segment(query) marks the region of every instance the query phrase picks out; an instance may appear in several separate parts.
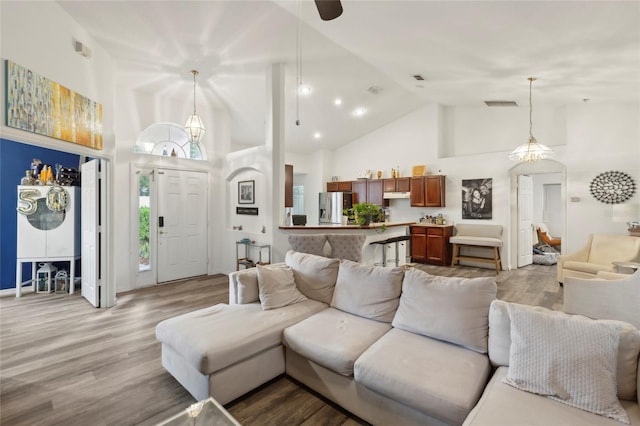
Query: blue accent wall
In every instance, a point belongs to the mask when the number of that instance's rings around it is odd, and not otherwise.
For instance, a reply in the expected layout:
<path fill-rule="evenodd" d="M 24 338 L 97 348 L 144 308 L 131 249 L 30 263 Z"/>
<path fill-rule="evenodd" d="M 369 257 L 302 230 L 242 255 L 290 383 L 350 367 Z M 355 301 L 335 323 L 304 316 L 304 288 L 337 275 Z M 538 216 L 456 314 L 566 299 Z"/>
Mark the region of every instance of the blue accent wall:
<path fill-rule="evenodd" d="M 0 289 L 15 288 L 16 264 L 17 218 L 17 187 L 26 170 L 30 169 L 32 159 L 38 158 L 45 164 L 54 165 L 58 163 L 65 167 L 79 168 L 79 155 L 59 151 L 21 143 L 5 139 L 0 139 Z M 29 279 L 32 269 L 25 264 L 23 268 L 23 281 Z"/>

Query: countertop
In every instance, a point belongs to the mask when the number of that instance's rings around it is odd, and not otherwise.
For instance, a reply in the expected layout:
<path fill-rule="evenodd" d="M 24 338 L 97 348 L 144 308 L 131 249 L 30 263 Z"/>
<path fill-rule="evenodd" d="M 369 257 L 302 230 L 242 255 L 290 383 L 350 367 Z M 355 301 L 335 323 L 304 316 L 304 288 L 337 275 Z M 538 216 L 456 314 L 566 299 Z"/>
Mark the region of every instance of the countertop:
<path fill-rule="evenodd" d="M 416 225 L 416 222 L 382 222 L 378 223 L 373 223 L 367 226 L 353 225 L 325 224 L 327 225 L 306 225 L 302 226 L 298 225 L 286 226 L 280 226 L 279 229 L 288 230 L 375 230 L 380 228 L 384 225 L 388 228 L 395 227 Z M 437 226 L 436 224 L 431 226 Z"/>
<path fill-rule="evenodd" d="M 446 224 L 440 225 L 436 224 L 424 223 L 414 223 L 410 225 L 412 226 L 431 227 L 445 228 L 447 227 L 454 226 L 451 224 Z"/>

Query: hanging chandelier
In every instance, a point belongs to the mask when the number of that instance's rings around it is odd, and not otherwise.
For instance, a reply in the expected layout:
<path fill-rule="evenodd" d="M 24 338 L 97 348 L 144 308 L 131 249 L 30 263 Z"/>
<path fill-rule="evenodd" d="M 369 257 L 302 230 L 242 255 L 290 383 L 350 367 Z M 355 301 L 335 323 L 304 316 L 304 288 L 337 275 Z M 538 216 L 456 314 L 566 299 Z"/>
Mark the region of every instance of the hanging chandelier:
<path fill-rule="evenodd" d="M 529 77 L 528 79 L 530 83 L 529 100 L 530 112 L 529 116 L 530 120 L 529 138 L 528 142 L 519 146 L 509 155 L 509 159 L 514 161 L 527 162 L 535 161 L 545 159 L 554 155 L 553 151 L 546 146 L 537 142 L 532 133 L 532 101 L 531 94 L 532 82 L 537 79 L 534 77 Z"/>
<path fill-rule="evenodd" d="M 185 130 L 189 137 L 189 141 L 192 143 L 196 143 L 200 142 L 205 132 L 205 129 L 201 118 L 196 113 L 196 76 L 200 73 L 196 70 L 191 70 L 191 74 L 193 75 L 193 114 L 189 116 L 185 125 Z"/>

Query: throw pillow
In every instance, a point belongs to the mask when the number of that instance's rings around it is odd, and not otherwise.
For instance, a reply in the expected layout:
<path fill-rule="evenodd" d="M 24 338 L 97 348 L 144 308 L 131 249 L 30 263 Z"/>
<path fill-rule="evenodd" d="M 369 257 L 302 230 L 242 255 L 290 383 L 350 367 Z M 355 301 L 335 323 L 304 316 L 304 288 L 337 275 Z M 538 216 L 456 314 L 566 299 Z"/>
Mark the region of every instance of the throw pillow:
<path fill-rule="evenodd" d="M 274 309 L 307 300 L 307 298 L 298 291 L 295 284 L 293 272 L 290 267 L 272 267 L 257 265 L 257 271 L 259 291 L 259 297 L 261 304 L 263 310 Z"/>
<path fill-rule="evenodd" d="M 293 269 L 295 283 L 300 292 L 308 298 L 330 304 L 332 299 L 333 293 L 337 278 L 338 270 L 340 262 L 338 259 L 333 259 L 289 250 L 285 256 L 285 264 Z"/>
<path fill-rule="evenodd" d="M 236 276 L 237 288 L 237 304 L 246 304 L 259 301 L 259 296 L 257 272 L 255 268 L 250 268 L 239 272 Z"/>
<path fill-rule="evenodd" d="M 508 375 L 502 380 L 515 388 L 545 396 L 573 407 L 617 420 L 623 423 L 629 424 L 629 419 L 616 396 L 616 366 L 620 333 L 620 325 L 591 320 L 585 317 L 554 311 L 542 312 L 523 305 L 509 304 L 508 309 L 511 322 L 511 344 Z"/>
<path fill-rule="evenodd" d="M 364 265 L 344 259 L 340 264 L 338 275 L 331 306 L 342 311 L 363 317 L 378 321 L 390 323 L 398 306 L 401 291 L 402 281 L 404 274 L 402 268 L 387 268 L 369 265 Z"/>
<path fill-rule="evenodd" d="M 490 303 L 496 298 L 497 288 L 494 278 L 488 277 L 467 279 L 454 277 L 435 276 L 411 267 L 405 274 L 399 308 L 391 324 L 396 328 L 456 344 L 481 353 L 487 353 L 488 345 L 488 320 Z"/>

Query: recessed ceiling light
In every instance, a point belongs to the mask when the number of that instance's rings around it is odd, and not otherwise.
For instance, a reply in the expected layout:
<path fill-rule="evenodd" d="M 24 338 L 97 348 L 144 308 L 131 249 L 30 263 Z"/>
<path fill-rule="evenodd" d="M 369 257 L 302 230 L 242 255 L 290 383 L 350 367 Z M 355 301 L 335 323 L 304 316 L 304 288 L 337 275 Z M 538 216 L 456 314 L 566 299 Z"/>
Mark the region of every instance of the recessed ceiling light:
<path fill-rule="evenodd" d="M 300 85 L 298 89 L 299 94 L 304 95 L 311 93 L 312 89 L 310 86 L 306 85 Z"/>
<path fill-rule="evenodd" d="M 319 132 L 315 132 L 313 136 L 314 136 L 315 139 L 317 139 L 321 138 L 321 133 Z"/>
<path fill-rule="evenodd" d="M 337 97 L 334 101 L 334 103 L 337 107 L 338 106 L 342 104 L 342 99 L 338 98 Z"/>
<path fill-rule="evenodd" d="M 366 109 L 364 108 L 359 108 L 355 109 L 353 114 L 358 117 L 362 116 L 366 113 Z"/>

